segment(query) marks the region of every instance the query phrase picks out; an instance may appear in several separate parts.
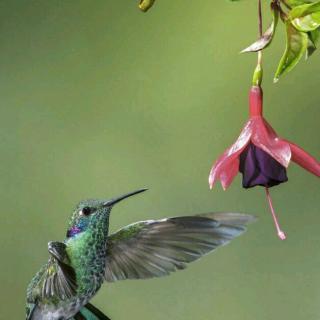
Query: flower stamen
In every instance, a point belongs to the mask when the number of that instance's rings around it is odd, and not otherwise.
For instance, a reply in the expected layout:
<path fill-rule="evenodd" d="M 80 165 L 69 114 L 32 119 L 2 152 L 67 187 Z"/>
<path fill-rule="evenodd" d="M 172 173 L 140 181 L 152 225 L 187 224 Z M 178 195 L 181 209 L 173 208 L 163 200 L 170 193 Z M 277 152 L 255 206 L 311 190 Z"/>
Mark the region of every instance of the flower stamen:
<path fill-rule="evenodd" d="M 272 217 L 274 222 L 278 237 L 282 240 L 284 240 L 286 239 L 286 235 L 281 229 L 279 225 L 277 217 L 275 213 L 275 211 L 273 207 L 272 200 L 270 195 L 269 188 L 266 187 L 265 190 L 266 190 L 266 194 L 270 209 Z"/>

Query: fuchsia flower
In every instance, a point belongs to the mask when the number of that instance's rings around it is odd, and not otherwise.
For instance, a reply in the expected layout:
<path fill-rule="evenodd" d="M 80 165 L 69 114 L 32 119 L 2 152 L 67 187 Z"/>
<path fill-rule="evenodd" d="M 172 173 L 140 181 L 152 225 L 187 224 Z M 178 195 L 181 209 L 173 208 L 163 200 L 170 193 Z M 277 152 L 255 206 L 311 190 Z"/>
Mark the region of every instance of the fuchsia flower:
<path fill-rule="evenodd" d="M 263 95 L 261 86 L 253 86 L 250 91 L 249 97 L 250 109 L 250 117 L 236 142 L 222 154 L 212 167 L 209 177 L 209 183 L 211 190 L 218 179 L 219 179 L 224 190 L 228 188 L 239 171 L 243 174 L 243 187 L 248 188 L 256 186 L 265 186 L 268 200 L 279 238 L 283 240 L 287 237 L 279 226 L 279 224 L 273 208 L 268 188 L 287 181 L 286 169 L 289 165 L 291 160 L 320 178 L 320 163 L 314 158 L 298 146 L 287 140 L 279 138 L 271 126 L 263 117 Z"/>

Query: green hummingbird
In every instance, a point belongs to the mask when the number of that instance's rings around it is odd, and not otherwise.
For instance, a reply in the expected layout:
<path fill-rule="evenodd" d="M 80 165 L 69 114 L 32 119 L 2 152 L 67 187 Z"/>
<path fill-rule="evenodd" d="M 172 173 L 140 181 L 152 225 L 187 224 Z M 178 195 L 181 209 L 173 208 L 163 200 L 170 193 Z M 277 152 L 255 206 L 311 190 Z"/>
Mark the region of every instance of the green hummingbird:
<path fill-rule="evenodd" d="M 50 256 L 48 261 L 33 278 L 27 289 L 26 320 L 82 320 L 111 320 L 89 302 L 104 282 L 111 282 L 128 279 L 144 279 L 165 276 L 175 271 L 184 269 L 188 263 L 196 260 L 218 247 L 226 244 L 246 230 L 245 225 L 254 220 L 254 216 L 237 213 L 212 213 L 190 216 L 185 216 L 154 220 L 141 221 L 127 226 L 112 234 L 108 235 L 110 212 L 114 205 L 129 197 L 147 190 L 141 189 L 110 200 L 88 200 L 80 202 L 74 210 L 67 230 L 66 239 L 62 242 L 48 242 L 48 249 Z"/>

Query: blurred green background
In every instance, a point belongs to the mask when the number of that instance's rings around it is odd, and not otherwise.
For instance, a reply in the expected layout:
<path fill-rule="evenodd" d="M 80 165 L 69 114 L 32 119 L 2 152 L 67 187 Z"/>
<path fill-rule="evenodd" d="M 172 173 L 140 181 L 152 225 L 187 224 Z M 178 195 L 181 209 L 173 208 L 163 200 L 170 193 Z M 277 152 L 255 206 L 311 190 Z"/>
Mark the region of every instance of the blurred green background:
<path fill-rule="evenodd" d="M 269 214 L 263 189 L 243 190 L 239 175 L 227 193 L 218 185 L 212 192 L 208 190 L 207 177 L 212 161 L 235 139 L 247 118 L 247 95 L 256 57 L 252 55 L 238 55 L 239 51 L 256 39 L 256 1 L 246 0 L 235 3 L 222 0 L 212 1 L 159 0 L 148 14 L 140 13 L 135 0 L 75 0 L 61 1 L 5 0 L 0 2 L 0 96 L 1 101 L 0 130 L 1 166 L 0 170 L 1 206 L 0 242 L 1 254 L 1 302 L 0 319 L 24 319 L 25 288 L 32 276 L 47 259 L 47 241 L 64 239 L 68 218 L 75 204 L 82 199 L 96 197 L 110 197 L 145 186 L 151 191 L 122 203 L 112 211 L 111 230 L 138 220 L 219 210 L 235 210 L 257 214 L 259 220 L 245 235 L 226 247 L 190 266 L 187 270 L 165 278 L 146 281 L 126 281 L 104 286 L 93 302 L 113 319 L 240 320 L 302 319 L 315 320 L 320 318 L 320 289 L 319 180 L 295 165 L 289 168 L 289 183 L 272 189 L 274 203 L 288 237 L 284 243 L 278 240 Z M 265 115 L 280 135 L 294 141 L 319 158 L 319 101 L 320 65 L 318 52 L 307 62 L 303 62 L 275 86 L 272 77 L 283 50 L 284 33 L 281 25 L 273 46 L 265 52 Z M 264 1 L 267 22 L 269 16 L 268 1 Z"/>

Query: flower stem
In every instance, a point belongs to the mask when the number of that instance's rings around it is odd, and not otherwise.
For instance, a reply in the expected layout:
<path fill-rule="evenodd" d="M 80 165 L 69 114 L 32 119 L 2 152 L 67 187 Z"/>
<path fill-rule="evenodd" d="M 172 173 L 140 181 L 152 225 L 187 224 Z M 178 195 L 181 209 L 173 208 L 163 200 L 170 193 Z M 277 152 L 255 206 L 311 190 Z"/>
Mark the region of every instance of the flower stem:
<path fill-rule="evenodd" d="M 263 35 L 263 28 L 262 11 L 262 7 L 261 0 L 258 0 L 258 21 L 259 35 L 260 39 Z M 258 65 L 262 65 L 262 50 L 258 51 Z"/>
<path fill-rule="evenodd" d="M 263 34 L 261 33 L 263 33 L 262 28 L 263 28 L 262 15 L 262 7 L 261 0 L 258 0 L 258 16 L 259 22 L 258 20 L 259 26 L 259 35 L 261 38 Z"/>
<path fill-rule="evenodd" d="M 269 188 L 267 187 L 264 189 L 266 190 L 266 194 L 267 198 L 270 208 L 272 217 L 274 222 L 278 237 L 282 240 L 284 240 L 286 239 L 286 235 L 280 228 L 277 217 L 274 210 L 271 197 L 270 195 Z"/>
<path fill-rule="evenodd" d="M 252 81 L 252 85 L 255 86 L 260 86 L 262 82 L 263 77 L 262 60 L 262 50 L 258 51 L 258 58 L 257 65 L 254 72 Z M 263 31 L 262 30 L 263 26 L 262 17 L 262 7 L 261 0 L 258 0 L 258 21 L 259 37 L 260 39 L 263 35 Z"/>

